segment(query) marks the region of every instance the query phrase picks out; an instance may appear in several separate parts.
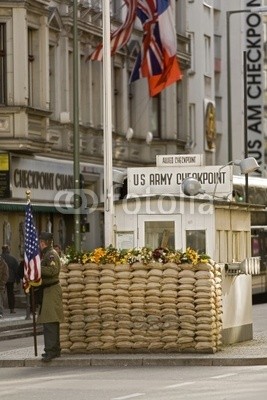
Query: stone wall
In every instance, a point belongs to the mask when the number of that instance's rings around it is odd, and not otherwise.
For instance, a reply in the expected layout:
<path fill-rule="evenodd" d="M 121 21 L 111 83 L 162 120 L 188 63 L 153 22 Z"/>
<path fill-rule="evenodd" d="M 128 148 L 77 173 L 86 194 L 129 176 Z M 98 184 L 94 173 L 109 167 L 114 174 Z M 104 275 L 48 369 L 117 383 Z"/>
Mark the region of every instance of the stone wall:
<path fill-rule="evenodd" d="M 63 291 L 63 298 L 65 321 L 61 326 L 61 346 L 63 352 L 87 353 L 92 352 L 157 352 L 163 351 L 182 352 L 199 352 L 214 353 L 221 348 L 222 310 L 221 272 L 216 263 L 210 261 L 193 265 L 185 262 L 180 264 L 153 262 L 146 264 L 136 262 L 132 264 L 97 264 L 93 263 L 81 264 L 69 264 L 62 269 L 60 279 Z"/>

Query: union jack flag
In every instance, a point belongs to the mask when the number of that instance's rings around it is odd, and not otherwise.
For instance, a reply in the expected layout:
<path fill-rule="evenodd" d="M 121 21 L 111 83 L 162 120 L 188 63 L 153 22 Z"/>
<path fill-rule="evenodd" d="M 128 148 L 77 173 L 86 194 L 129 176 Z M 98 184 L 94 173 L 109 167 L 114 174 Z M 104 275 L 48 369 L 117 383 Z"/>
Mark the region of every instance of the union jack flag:
<path fill-rule="evenodd" d="M 111 35 L 111 56 L 129 41 L 132 31 L 136 15 L 140 20 L 143 27 L 143 37 L 141 49 L 131 75 L 130 83 L 144 77 L 148 79 L 150 96 L 155 96 L 168 86 L 182 78 L 182 74 L 180 68 L 176 55 L 177 49 L 176 35 L 173 17 L 173 11 L 171 7 L 171 0 L 124 0 L 127 10 L 127 15 L 124 23 L 116 30 Z M 102 61 L 103 56 L 103 46 L 101 43 L 92 54 L 87 59 Z"/>
<path fill-rule="evenodd" d="M 26 206 L 24 228 L 25 235 L 24 262 L 24 273 L 23 284 L 25 292 L 28 293 L 30 286 L 37 286 L 41 284 L 41 262 L 39 253 L 39 249 L 38 240 L 35 227 L 34 225 L 32 207 L 30 201 L 29 201 Z"/>
<path fill-rule="evenodd" d="M 176 36 L 173 18 L 173 12 L 171 8 L 170 0 L 138 0 L 137 15 L 143 26 L 144 35 L 143 36 L 142 47 L 135 64 L 130 80 L 132 82 L 143 77 L 148 78 L 149 88 L 151 96 L 155 96 L 168 86 L 182 78 L 182 75 L 178 61 L 176 57 L 177 46 L 176 41 Z"/>
<path fill-rule="evenodd" d="M 123 24 L 119 28 L 112 32 L 111 37 L 111 44 L 110 42 L 111 50 L 111 55 L 113 55 L 129 41 L 132 31 L 136 15 L 137 1 L 139 0 L 123 0 L 127 8 L 127 13 L 126 18 Z M 103 57 L 103 44 L 100 44 L 91 55 L 88 56 L 87 59 L 101 61 Z"/>

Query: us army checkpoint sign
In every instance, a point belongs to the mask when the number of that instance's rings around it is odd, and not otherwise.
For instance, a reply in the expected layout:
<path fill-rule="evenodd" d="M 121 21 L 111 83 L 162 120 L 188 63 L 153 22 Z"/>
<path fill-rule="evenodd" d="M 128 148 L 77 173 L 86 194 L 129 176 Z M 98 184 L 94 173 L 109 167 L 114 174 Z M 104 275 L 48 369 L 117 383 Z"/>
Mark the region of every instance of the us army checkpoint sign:
<path fill-rule="evenodd" d="M 232 193 L 233 183 L 232 185 L 233 167 L 231 166 L 199 166 L 201 167 L 193 166 L 191 167 L 173 167 L 169 168 L 163 167 L 133 168 L 128 168 L 127 173 L 128 195 L 142 195 L 155 194 L 160 195 L 173 194 L 175 195 L 182 194 L 181 188 L 181 184 L 186 178 L 191 177 L 197 179 L 206 193 L 213 194 L 216 185 L 216 195 L 222 196 Z"/>

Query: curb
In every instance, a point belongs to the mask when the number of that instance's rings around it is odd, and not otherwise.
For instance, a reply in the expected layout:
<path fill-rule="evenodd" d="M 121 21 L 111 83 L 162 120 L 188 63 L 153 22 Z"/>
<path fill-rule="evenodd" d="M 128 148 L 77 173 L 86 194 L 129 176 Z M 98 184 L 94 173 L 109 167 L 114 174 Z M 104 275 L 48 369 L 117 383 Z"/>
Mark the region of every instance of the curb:
<path fill-rule="evenodd" d="M 55 359 L 48 363 L 43 363 L 40 358 L 36 359 L 33 358 L 25 359 L 0 360 L 0 368 L 7 367 L 82 367 L 86 368 L 91 367 L 146 367 L 159 366 L 163 367 L 168 366 L 246 366 L 267 365 L 267 357 L 249 358 L 218 358 L 214 359 L 208 358 L 179 358 L 175 359 L 165 358 L 141 358 L 137 359 L 113 358 L 107 358 L 103 359 L 95 358 L 66 358 L 62 357 L 61 359 Z"/>

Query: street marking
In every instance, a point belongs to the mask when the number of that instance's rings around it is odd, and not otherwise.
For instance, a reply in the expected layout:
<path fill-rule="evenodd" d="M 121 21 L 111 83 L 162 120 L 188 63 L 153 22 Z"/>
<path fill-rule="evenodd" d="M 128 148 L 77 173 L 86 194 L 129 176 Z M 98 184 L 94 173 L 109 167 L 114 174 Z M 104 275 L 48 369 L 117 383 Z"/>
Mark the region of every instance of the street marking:
<path fill-rule="evenodd" d="M 19 377 L 13 380 L 1 381 L 0 382 L 0 386 L 5 386 L 17 383 L 19 382 L 23 384 L 30 383 L 32 383 L 40 381 L 53 381 L 59 379 L 65 380 L 67 379 L 80 380 L 81 375 L 86 375 L 89 373 L 86 372 L 82 373 L 78 374 L 80 375 L 66 374 L 67 375 L 59 374 L 51 376 L 41 376 L 33 377 L 29 378 Z"/>
<path fill-rule="evenodd" d="M 164 387 L 164 389 L 175 388 L 183 386 L 195 384 L 195 381 L 191 381 L 187 382 L 184 382 L 180 383 L 167 386 Z"/>
<path fill-rule="evenodd" d="M 211 377 L 209 378 L 212 379 L 219 379 L 232 376 L 239 375 L 236 373 L 228 373 L 230 374 L 219 375 Z"/>
<path fill-rule="evenodd" d="M 145 393 L 136 393 L 132 394 L 120 397 L 113 398 L 110 400 L 121 400 L 128 399 L 141 396 L 145 395 Z"/>

